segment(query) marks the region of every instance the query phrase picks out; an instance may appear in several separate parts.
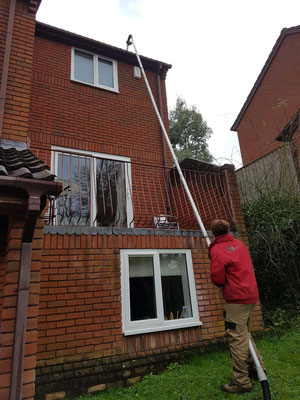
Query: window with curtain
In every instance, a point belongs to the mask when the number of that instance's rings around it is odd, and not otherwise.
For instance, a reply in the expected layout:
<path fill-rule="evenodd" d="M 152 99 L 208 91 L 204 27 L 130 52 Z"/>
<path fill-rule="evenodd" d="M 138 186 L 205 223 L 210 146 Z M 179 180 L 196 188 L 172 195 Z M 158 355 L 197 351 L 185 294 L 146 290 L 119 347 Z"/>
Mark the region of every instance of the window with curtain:
<path fill-rule="evenodd" d="M 191 254 L 189 250 L 121 250 L 121 257 L 122 287 L 122 303 L 123 331 L 125 335 L 181 328 L 200 325 L 198 311 Z"/>

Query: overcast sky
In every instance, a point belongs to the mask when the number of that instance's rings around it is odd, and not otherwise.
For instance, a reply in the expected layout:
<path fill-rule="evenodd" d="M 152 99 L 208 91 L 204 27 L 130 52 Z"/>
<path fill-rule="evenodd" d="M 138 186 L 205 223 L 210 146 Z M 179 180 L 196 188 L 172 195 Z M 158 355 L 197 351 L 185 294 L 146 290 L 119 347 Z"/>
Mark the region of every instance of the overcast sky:
<path fill-rule="evenodd" d="M 265 62 L 282 28 L 300 25 L 300 0 L 254 0 L 250 1 L 240 0 L 67 0 L 43 0 L 37 16 L 38 21 L 46 23 L 125 49 L 128 35 L 133 35 L 138 51 L 142 55 L 172 64 L 172 69 L 168 72 L 167 81 L 168 108 L 174 108 L 177 95 L 181 95 L 189 105 L 195 105 L 214 132 L 209 142 L 210 151 L 219 163 L 231 161 L 238 167 L 241 163 L 237 134 L 229 131 Z"/>

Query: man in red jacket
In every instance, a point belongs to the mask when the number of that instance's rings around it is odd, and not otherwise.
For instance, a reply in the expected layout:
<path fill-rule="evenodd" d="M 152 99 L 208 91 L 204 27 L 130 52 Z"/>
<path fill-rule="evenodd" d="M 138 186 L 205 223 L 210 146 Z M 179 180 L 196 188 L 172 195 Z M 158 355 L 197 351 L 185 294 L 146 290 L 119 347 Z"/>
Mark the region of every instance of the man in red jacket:
<path fill-rule="evenodd" d="M 211 223 L 211 229 L 216 239 L 209 245 L 209 253 L 211 261 L 211 268 L 210 275 L 212 283 L 223 289 L 223 296 L 225 300 L 224 312 L 226 333 L 228 337 L 230 350 L 233 366 L 232 380 L 230 384 L 226 384 L 221 387 L 223 391 L 231 393 L 238 393 L 252 391 L 252 386 L 248 374 L 248 366 L 253 367 L 254 364 L 249 352 L 249 337 L 250 337 L 263 369 L 264 367 L 261 356 L 257 350 L 250 333 L 250 321 L 252 311 L 258 299 L 258 290 L 254 272 L 248 249 L 242 242 L 234 238 L 229 232 L 229 225 L 228 221 L 216 219 Z"/>

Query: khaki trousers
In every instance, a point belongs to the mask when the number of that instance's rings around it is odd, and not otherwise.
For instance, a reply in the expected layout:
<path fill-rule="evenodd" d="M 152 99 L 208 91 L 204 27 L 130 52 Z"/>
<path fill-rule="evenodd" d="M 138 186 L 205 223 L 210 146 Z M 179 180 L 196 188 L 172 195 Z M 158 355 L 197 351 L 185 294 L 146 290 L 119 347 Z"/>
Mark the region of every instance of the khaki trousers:
<path fill-rule="evenodd" d="M 252 343 L 263 369 L 264 369 L 263 360 L 256 347 L 250 332 L 250 325 L 251 315 L 255 304 L 236 304 L 226 303 L 224 308 L 225 326 L 227 336 L 229 343 L 230 351 L 233 364 L 232 382 L 247 389 L 252 387 L 248 374 L 248 366 L 254 366 L 253 360 L 249 352 L 249 338 L 251 339 Z"/>

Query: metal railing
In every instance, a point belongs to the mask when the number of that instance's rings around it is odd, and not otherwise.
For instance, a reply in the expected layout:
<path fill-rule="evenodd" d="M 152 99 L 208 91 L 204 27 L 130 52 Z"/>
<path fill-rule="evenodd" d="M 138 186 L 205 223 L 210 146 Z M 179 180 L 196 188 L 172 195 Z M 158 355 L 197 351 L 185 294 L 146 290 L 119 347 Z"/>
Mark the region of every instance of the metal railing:
<path fill-rule="evenodd" d="M 52 155 L 52 162 L 57 179 L 63 184 L 63 190 L 61 195 L 55 199 L 51 199 L 46 216 L 46 223 L 51 225 L 86 226 L 102 226 L 168 229 L 200 229 L 188 200 L 182 184 L 175 169 L 170 169 L 166 172 L 163 167 L 125 161 L 119 158 L 101 158 L 86 154 L 56 150 Z M 190 170 L 183 170 L 184 177 L 190 190 L 205 226 L 209 227 L 211 221 L 215 218 L 224 218 L 232 222 L 232 213 L 224 171 L 216 172 L 205 172 Z"/>

